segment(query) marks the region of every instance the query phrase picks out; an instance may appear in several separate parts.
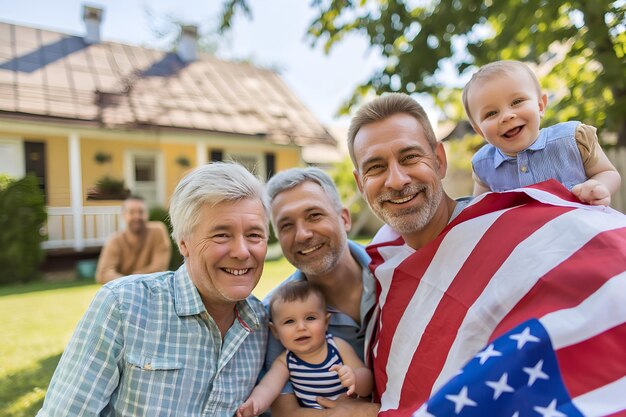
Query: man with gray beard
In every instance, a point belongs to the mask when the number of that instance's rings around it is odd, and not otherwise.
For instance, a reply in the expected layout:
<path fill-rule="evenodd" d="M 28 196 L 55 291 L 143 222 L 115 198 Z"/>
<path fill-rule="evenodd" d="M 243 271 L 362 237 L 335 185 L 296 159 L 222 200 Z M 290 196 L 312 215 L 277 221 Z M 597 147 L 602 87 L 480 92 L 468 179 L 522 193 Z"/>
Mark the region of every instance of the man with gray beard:
<path fill-rule="evenodd" d="M 363 247 L 347 239 L 347 234 L 351 227 L 350 213 L 342 204 L 334 183 L 328 175 L 318 168 L 292 168 L 278 173 L 267 182 L 267 191 L 270 201 L 272 224 L 285 256 L 298 270 L 284 281 L 307 280 L 320 288 L 326 299 L 330 316 L 328 332 L 352 344 L 351 345 L 363 361 L 365 329 L 375 303 L 375 286 L 373 277 L 368 267 L 370 259 Z M 320 410 L 300 407 L 289 382 L 272 406 L 273 417 L 290 416 L 342 416 L 375 415 L 379 405 L 350 399 L 334 401 L 322 398 L 317 401 L 328 409 Z M 270 367 L 274 360 L 284 349 L 278 340 L 270 336 L 266 358 L 266 369 Z M 273 294 L 269 294 L 263 302 L 267 304 Z"/>

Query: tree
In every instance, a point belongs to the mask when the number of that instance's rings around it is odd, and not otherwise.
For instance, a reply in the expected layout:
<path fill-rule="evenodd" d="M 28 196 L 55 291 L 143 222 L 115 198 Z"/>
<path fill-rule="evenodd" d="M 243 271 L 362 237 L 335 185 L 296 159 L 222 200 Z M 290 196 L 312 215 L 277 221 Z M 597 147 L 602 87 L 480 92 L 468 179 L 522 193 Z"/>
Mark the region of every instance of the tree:
<path fill-rule="evenodd" d="M 378 94 L 388 91 L 419 92 L 430 93 L 449 119 L 457 120 L 463 118 L 458 91 L 475 67 L 499 59 L 514 59 L 536 63 L 550 70 L 546 75 L 539 74 L 544 88 L 554 93 L 557 103 L 551 104 L 546 117 L 546 123 L 575 119 L 600 127 L 602 131 L 617 132 L 619 146 L 626 146 L 626 0 L 594 0 L 562 1 L 538 0 L 432 0 L 312 0 L 312 6 L 319 12 L 307 31 L 314 45 L 322 43 L 327 52 L 348 33 L 359 33 L 367 37 L 370 43 L 386 60 L 386 65 L 374 74 L 368 82 L 359 86 L 343 107 L 343 111 L 360 102 L 369 91 Z M 248 0 L 226 0 L 221 27 L 226 30 L 238 8 L 251 16 Z"/>

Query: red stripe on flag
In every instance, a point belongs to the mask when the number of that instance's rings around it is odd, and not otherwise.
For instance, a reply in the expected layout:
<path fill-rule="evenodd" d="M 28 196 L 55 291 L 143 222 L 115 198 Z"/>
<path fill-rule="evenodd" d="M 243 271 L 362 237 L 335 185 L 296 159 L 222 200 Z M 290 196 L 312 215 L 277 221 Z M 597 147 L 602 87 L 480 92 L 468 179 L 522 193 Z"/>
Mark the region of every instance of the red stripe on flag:
<path fill-rule="evenodd" d="M 626 227 L 602 232 L 594 237 L 571 256 L 544 275 L 504 318 L 498 325 L 491 336 L 490 341 L 494 340 L 520 323 L 530 318 L 539 318 L 553 311 L 576 306 L 605 283 L 610 278 L 624 271 L 626 267 L 626 251 L 607 251 L 608 247 L 626 248 Z M 593 270 L 593 274 L 588 273 Z"/>
<path fill-rule="evenodd" d="M 424 273 L 438 249 L 445 234 L 441 234 L 437 239 L 414 253 L 409 259 L 415 260 L 406 268 L 397 267 L 393 274 L 393 276 L 384 306 L 382 306 L 378 336 L 377 354 L 373 363 L 374 376 L 378 394 L 382 396 L 387 386 L 388 376 L 386 370 L 386 365 L 389 359 L 389 354 L 394 335 L 398 325 Z M 384 308 L 387 306 L 393 306 L 393 308 Z M 382 337 L 383 333 L 387 336 Z"/>
<path fill-rule="evenodd" d="M 577 203 L 582 203 L 577 197 L 558 181 L 554 179 L 550 179 L 542 182 L 527 186 L 524 188 L 540 189 L 540 190 L 548 192 L 553 195 L 564 200 Z"/>
<path fill-rule="evenodd" d="M 615 381 L 626 375 L 626 350 L 624 345 L 626 340 L 626 324 L 622 324 L 609 330 L 577 344 L 559 349 L 556 354 L 563 380 L 569 392 L 570 396 L 574 398 Z M 617 401 L 613 398 L 605 398 L 605 402 Z"/>
<path fill-rule="evenodd" d="M 433 386 L 444 365 L 449 350 L 457 335 L 457 331 L 464 319 L 468 310 L 480 295 L 495 273 L 518 245 L 529 236 L 553 219 L 573 209 L 568 207 L 548 206 L 533 200 L 530 203 L 510 210 L 502 214 L 484 234 L 446 291 L 424 332 L 422 339 L 413 356 L 407 377 L 403 386 L 400 402 L 400 408 L 409 405 L 413 409 L 427 400 Z M 413 255 L 396 269 L 409 275 L 419 267 Z M 404 288 L 399 292 L 404 292 L 403 297 L 410 298 L 414 292 Z M 516 221 L 520 218 L 524 218 L 524 222 Z"/>

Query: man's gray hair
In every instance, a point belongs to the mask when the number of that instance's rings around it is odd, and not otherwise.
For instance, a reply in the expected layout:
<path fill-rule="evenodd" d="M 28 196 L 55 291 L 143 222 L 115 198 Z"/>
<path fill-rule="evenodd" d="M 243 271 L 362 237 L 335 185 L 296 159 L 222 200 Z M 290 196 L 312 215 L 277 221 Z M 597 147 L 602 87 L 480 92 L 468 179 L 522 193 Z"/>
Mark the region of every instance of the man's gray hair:
<path fill-rule="evenodd" d="M 214 162 L 196 168 L 185 176 L 178 184 L 170 200 L 169 216 L 172 224 L 172 236 L 177 243 L 184 238 L 189 237 L 198 222 L 201 208 L 206 205 L 213 207 L 225 202 L 232 202 L 247 199 L 258 199 L 263 205 L 266 218 L 269 219 L 269 207 L 265 196 L 262 182 L 241 165 L 234 162 Z"/>
<path fill-rule="evenodd" d="M 321 187 L 330 200 L 337 213 L 341 213 L 343 206 L 335 184 L 328 174 L 318 168 L 311 167 L 305 168 L 293 168 L 282 171 L 273 176 L 267 183 L 266 190 L 271 205 L 277 195 L 282 192 L 293 188 L 303 183 L 308 181 L 316 183 Z"/>

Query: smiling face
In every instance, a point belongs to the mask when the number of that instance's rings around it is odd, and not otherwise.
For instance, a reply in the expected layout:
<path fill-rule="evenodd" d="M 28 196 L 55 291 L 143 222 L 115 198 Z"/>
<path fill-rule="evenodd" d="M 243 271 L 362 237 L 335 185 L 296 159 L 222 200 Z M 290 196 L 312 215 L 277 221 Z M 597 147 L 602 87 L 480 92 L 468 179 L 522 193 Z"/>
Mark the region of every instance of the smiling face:
<path fill-rule="evenodd" d="M 276 195 L 271 204 L 272 216 L 282 250 L 289 262 L 304 273 L 308 277 L 326 274 L 330 272 L 337 266 L 347 247 L 347 232 L 351 227 L 349 211 L 344 208 L 339 214 L 320 185 L 311 181 L 306 181 L 290 189 L 285 190 Z"/>
<path fill-rule="evenodd" d="M 488 142 L 508 155 L 513 156 L 529 147 L 537 139 L 540 127 L 540 120 L 544 113 L 548 97 L 538 91 L 537 86 L 528 73 L 519 69 L 510 70 L 496 74 L 487 79 L 473 85 L 468 92 L 467 100 L 473 122 L 473 127 Z"/>
<path fill-rule="evenodd" d="M 441 182 L 446 170 L 446 161 L 443 146 L 439 143 L 432 149 L 418 121 L 408 114 L 400 113 L 379 121 L 365 125 L 358 130 L 354 142 L 354 151 L 356 162 L 355 179 L 360 190 L 371 209 L 379 218 L 401 234 L 409 242 L 411 234 L 418 234 L 427 227 L 443 205 L 444 194 Z"/>
<path fill-rule="evenodd" d="M 272 319 L 271 328 L 275 335 L 281 342 L 285 348 L 291 351 L 303 359 L 318 357 L 325 348 L 325 335 L 328 325 L 329 315 L 324 308 L 324 304 L 318 294 L 310 293 L 305 300 L 283 301 L 276 301 L 272 306 Z"/>
<path fill-rule="evenodd" d="M 180 240 L 179 247 L 184 257 L 190 277 L 198 290 L 205 305 L 214 305 L 233 304 L 248 297 L 257 284 L 261 276 L 267 248 L 267 220 L 262 203 L 255 199 L 245 199 L 237 201 L 221 203 L 213 207 L 206 205 L 201 207 L 197 224 L 190 235 Z"/>

